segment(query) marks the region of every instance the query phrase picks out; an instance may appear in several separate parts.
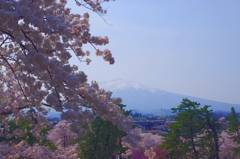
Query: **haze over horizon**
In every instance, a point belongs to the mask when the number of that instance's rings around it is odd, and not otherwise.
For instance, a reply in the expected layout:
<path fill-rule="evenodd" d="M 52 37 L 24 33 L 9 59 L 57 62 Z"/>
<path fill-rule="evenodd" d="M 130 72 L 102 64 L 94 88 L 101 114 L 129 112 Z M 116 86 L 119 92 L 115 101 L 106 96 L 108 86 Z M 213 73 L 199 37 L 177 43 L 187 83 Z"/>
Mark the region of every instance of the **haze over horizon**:
<path fill-rule="evenodd" d="M 109 13 L 103 17 L 107 23 L 97 14 L 91 14 L 90 20 L 92 35 L 109 36 L 110 43 L 103 47 L 111 50 L 116 61 L 114 65 L 110 65 L 103 61 L 101 57 L 95 57 L 95 53 L 91 46 L 85 49 L 91 49 L 92 63 L 88 66 L 77 61 L 72 61 L 73 64 L 78 64 L 80 68 L 87 74 L 89 80 L 104 81 L 109 81 L 116 78 L 121 78 L 128 81 L 133 81 L 170 92 L 193 96 L 227 103 L 240 104 L 240 47 L 239 43 L 240 39 L 240 9 L 240 1 L 235 0 L 231 1 L 189 1 L 185 0 L 179 1 L 175 0 L 171 1 L 150 1 L 145 0 L 137 1 L 117 0 L 117 1 L 104 4 Z M 69 5 L 75 13 L 82 12 L 72 0 Z"/>

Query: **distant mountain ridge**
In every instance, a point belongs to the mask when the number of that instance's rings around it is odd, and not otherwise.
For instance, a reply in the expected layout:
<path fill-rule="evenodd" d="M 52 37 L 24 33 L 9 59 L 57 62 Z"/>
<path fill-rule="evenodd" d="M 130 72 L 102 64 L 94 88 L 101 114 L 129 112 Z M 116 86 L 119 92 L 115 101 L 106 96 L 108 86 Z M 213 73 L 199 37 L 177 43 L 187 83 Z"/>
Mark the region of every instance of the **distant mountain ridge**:
<path fill-rule="evenodd" d="M 145 85 L 130 81 L 125 81 L 121 79 L 118 79 L 120 78 L 109 81 L 107 81 L 99 82 L 100 87 L 104 88 L 104 89 L 112 91 L 114 97 L 121 97 L 123 100 L 123 104 L 127 105 L 126 109 L 135 109 L 139 110 L 139 112 L 151 113 L 156 114 L 169 114 L 169 110 L 173 107 L 177 107 L 181 102 L 183 98 L 187 98 L 193 101 L 195 101 L 201 104 L 201 106 L 206 105 L 211 105 L 211 109 L 215 111 L 225 111 L 229 112 L 231 109 L 231 107 L 234 107 L 236 111 L 240 112 L 240 105 L 236 104 L 232 104 L 221 102 L 195 97 L 184 95 L 169 92 L 156 88 L 152 88 L 145 86 Z"/>

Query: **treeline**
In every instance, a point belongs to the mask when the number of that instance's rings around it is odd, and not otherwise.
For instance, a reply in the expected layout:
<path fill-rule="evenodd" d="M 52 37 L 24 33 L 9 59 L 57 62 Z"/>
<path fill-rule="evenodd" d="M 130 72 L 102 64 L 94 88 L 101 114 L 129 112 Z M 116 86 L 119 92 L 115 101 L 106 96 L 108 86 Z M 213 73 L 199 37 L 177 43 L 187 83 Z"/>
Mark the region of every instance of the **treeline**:
<path fill-rule="evenodd" d="M 2 126 L 2 129 L 6 131 L 3 133 L 11 133 L 13 134 L 22 131 L 24 135 L 20 136 L 14 135 L 9 138 L 0 136 L 0 148 L 5 143 L 11 142 L 17 145 L 22 144 L 29 145 L 37 149 L 42 150 L 44 149 L 44 154 L 50 156 L 65 156 L 72 154 L 70 158 L 99 159 L 109 158 L 114 159 L 117 157 L 121 158 L 136 159 L 203 159 L 236 159 L 240 158 L 240 137 L 238 116 L 233 107 L 231 110 L 231 114 L 225 118 L 218 119 L 208 105 L 201 107 L 199 103 L 190 100 L 185 98 L 178 107 L 171 109 L 177 115 L 173 117 L 175 121 L 170 126 L 170 132 L 160 135 L 148 133 L 144 133 L 140 131 L 134 131 L 139 133 L 139 138 L 133 142 L 138 142 L 137 147 L 131 147 L 128 143 L 122 142 L 122 138 L 126 136 L 126 133 L 121 130 L 109 121 L 104 120 L 98 116 L 95 116 L 91 125 L 86 124 L 81 128 L 81 132 L 76 129 L 76 122 L 71 123 L 66 120 L 62 120 L 53 127 L 46 125 L 42 125 L 41 132 L 38 137 L 35 137 L 30 125 L 38 127 L 38 122 L 32 114 L 34 112 L 28 111 L 25 116 L 30 120 L 20 120 L 16 122 L 9 118 L 9 127 L 7 132 Z M 124 109 L 126 105 L 120 104 L 119 107 L 122 111 L 124 115 L 129 116 L 131 112 Z M 22 151 L 22 156 L 26 156 L 24 148 L 23 150 L 16 148 L 11 151 Z M 0 158 L 7 155 L 7 151 L 2 150 L 0 153 Z M 78 134 L 83 133 L 82 136 Z"/>
<path fill-rule="evenodd" d="M 231 108 L 231 113 L 226 124 L 223 124 L 213 117 L 213 112 L 208 105 L 200 107 L 200 103 L 195 102 L 188 99 L 184 98 L 179 106 L 175 108 L 172 108 L 173 113 L 178 113 L 175 117 L 176 122 L 170 125 L 171 130 L 168 134 L 163 134 L 164 140 L 160 146 L 163 149 L 167 150 L 168 156 L 172 159 L 191 158 L 200 159 L 198 158 L 219 159 L 224 157 L 220 155 L 221 150 L 220 149 L 226 139 L 231 139 L 231 145 L 228 150 L 224 150 L 230 158 L 234 158 L 238 156 L 240 151 L 240 139 L 239 126 L 240 126 L 237 115 L 234 108 Z M 226 138 L 224 138 L 223 134 L 229 136 Z"/>

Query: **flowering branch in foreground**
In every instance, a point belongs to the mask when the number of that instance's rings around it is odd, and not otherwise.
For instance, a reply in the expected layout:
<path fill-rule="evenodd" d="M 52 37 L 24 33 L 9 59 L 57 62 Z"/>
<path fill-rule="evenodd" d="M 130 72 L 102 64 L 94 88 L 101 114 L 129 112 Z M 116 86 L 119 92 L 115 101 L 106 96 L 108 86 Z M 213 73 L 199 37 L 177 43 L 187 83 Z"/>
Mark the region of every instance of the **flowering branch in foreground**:
<path fill-rule="evenodd" d="M 96 47 L 106 45 L 109 41 L 107 37 L 94 36 L 90 34 L 89 14 L 85 13 L 81 15 L 72 13 L 70 8 L 66 7 L 67 0 L 62 0 L 58 1 L 54 0 L 0 0 L 0 89 L 0 123 L 3 129 L 0 133 L 0 137 L 13 136 L 17 135 L 9 133 L 8 124 L 10 120 L 17 122 L 21 119 L 30 120 L 30 118 L 26 118 L 25 111 L 26 108 L 33 110 L 31 113 L 36 119 L 38 125 L 45 121 L 41 118 L 49 112 L 43 105 L 62 113 L 62 117 L 69 122 L 74 122 L 74 129 L 78 136 L 85 134 L 81 132 L 81 127 L 92 122 L 95 115 L 100 116 L 102 119 L 110 121 L 120 129 L 129 135 L 124 138 L 130 143 L 135 143 L 134 133 L 131 128 L 133 122 L 132 119 L 123 115 L 121 110 L 117 105 L 121 103 L 121 98 L 111 98 L 112 93 L 100 88 L 96 82 L 88 83 L 86 74 L 76 66 L 70 64 L 69 59 L 76 58 L 83 62 L 90 63 L 89 50 L 83 50 L 84 45 L 91 44 L 96 50 L 96 56 L 102 56 L 104 60 L 113 65 L 114 59 L 109 49 L 101 50 Z M 108 1 L 89 0 L 75 1 L 79 7 L 86 7 L 100 15 L 104 15 L 106 11 L 102 9 L 101 4 Z M 10 147 L 14 148 L 14 145 L 4 141 L 0 143 L 2 147 L 0 154 Z M 41 129 L 32 128 L 33 134 L 38 140 Z M 29 147 L 24 150 L 35 149 L 34 145 L 32 148 Z"/>

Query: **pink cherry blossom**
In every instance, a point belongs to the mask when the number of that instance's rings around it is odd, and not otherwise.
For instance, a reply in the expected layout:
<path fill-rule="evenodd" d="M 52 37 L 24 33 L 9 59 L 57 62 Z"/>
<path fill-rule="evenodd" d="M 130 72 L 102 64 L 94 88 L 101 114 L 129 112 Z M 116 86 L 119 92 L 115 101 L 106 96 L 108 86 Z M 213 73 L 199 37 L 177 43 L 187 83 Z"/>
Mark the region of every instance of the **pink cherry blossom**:
<path fill-rule="evenodd" d="M 109 43 L 109 39 L 105 36 L 102 37 L 93 35 L 91 33 L 89 21 L 90 17 L 89 13 L 77 14 L 72 13 L 70 8 L 66 7 L 67 0 L 0 0 L 0 95 L 0 124 L 4 126 L 0 134 L 7 138 L 16 135 L 20 138 L 26 131 L 19 129 L 13 132 L 8 129 L 10 120 L 17 122 L 22 119 L 32 123 L 33 116 L 37 123 L 31 124 L 32 128 L 30 133 L 39 140 L 41 140 L 41 133 L 43 126 L 46 122 L 44 115 L 48 112 L 47 107 L 60 112 L 78 136 L 83 136 L 84 132 L 81 127 L 91 123 L 95 115 L 99 116 L 105 120 L 110 121 L 120 129 L 128 134 L 125 139 L 130 143 L 135 143 L 136 135 L 132 129 L 132 119 L 124 116 L 118 106 L 121 102 L 121 99 L 111 97 L 112 93 L 99 88 L 95 82 L 88 83 L 86 74 L 81 69 L 69 62 L 74 58 L 89 65 L 92 60 L 88 57 L 91 53 L 83 47 L 90 44 L 95 48 L 98 56 L 102 56 L 105 61 L 114 64 L 114 59 L 110 50 L 100 50 L 98 47 Z M 0 143 L 1 150 L 0 155 L 8 155 L 8 158 L 14 158 L 18 157 L 27 158 L 51 158 L 55 152 L 46 151 L 47 147 L 34 145 L 30 145 L 24 143 L 20 150 L 17 143 L 5 143 Z M 81 1 L 75 0 L 77 6 L 87 8 L 102 17 L 107 12 L 102 7 L 102 3 L 109 2 L 105 0 L 93 0 Z M 76 158 L 75 150 L 70 150 L 65 153 L 60 149 L 55 153 L 62 155 L 69 153 L 68 157 L 71 158 L 71 153 Z M 30 113 L 32 117 L 26 117 L 26 109 L 34 111 Z M 72 148 L 77 146 L 71 145 Z"/>

